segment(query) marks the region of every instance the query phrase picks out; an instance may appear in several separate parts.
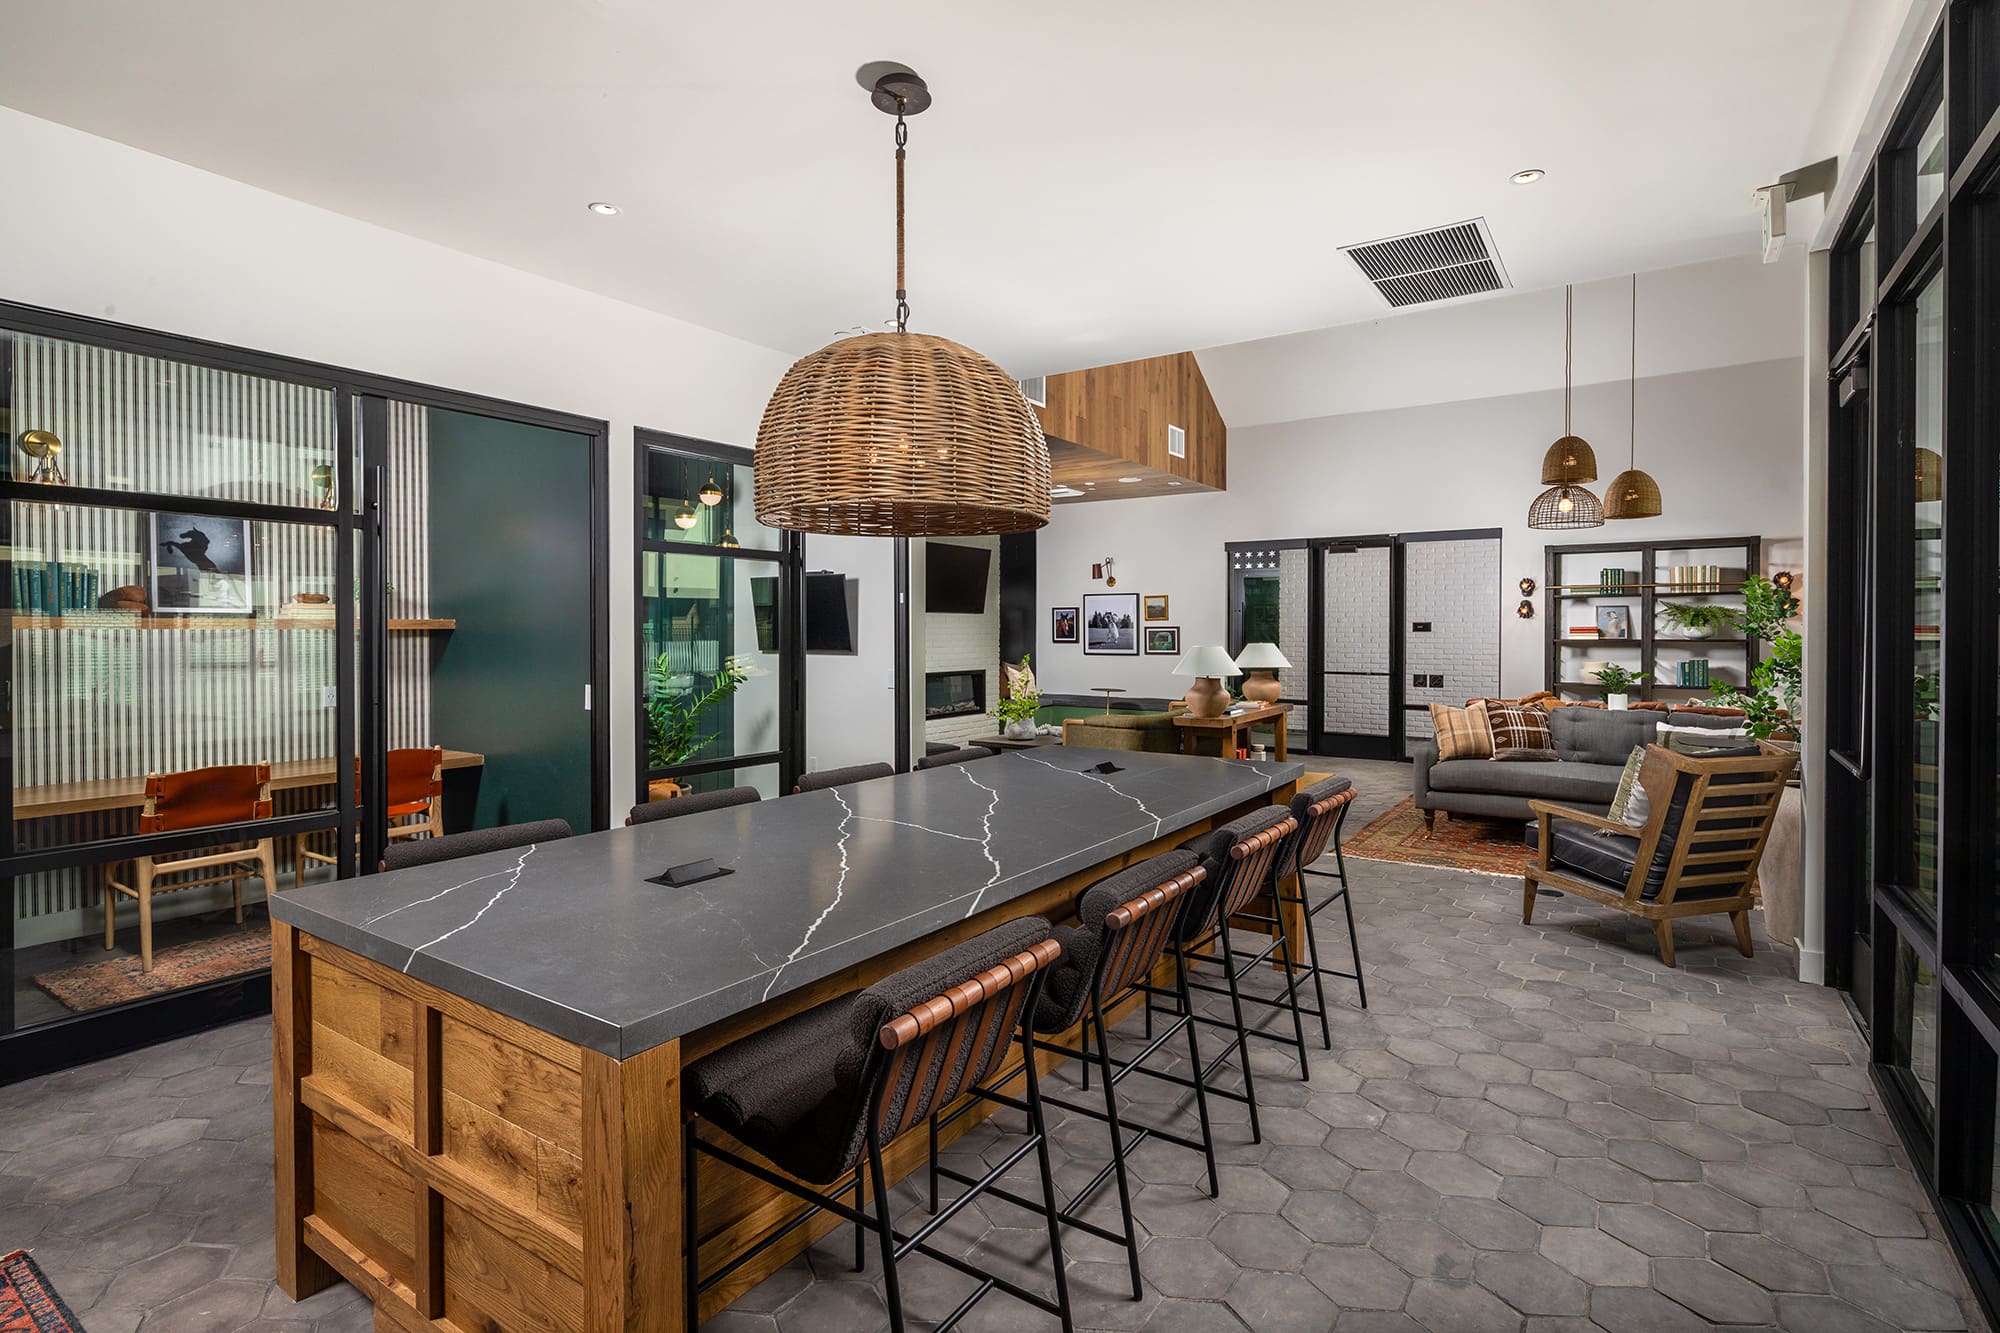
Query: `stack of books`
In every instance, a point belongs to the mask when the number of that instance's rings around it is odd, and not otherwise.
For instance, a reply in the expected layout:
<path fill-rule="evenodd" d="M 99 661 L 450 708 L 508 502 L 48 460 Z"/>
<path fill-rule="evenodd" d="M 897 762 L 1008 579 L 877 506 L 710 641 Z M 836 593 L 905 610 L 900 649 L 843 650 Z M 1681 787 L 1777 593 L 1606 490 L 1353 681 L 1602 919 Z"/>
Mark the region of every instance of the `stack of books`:
<path fill-rule="evenodd" d="M 1675 684 L 1681 687 L 1705 689 L 1710 688 L 1709 660 L 1705 658 L 1694 658 L 1675 664 Z"/>
<path fill-rule="evenodd" d="M 1636 573 L 1622 569 L 1600 569 L 1599 587 L 1606 591 L 1622 591 L 1629 587 L 1636 587 L 1637 583 Z"/>
<path fill-rule="evenodd" d="M 15 613 L 55 617 L 69 612 L 95 609 L 99 594 L 99 574 L 94 570 L 64 566 L 59 563 L 32 565 L 17 562 L 12 565 L 12 594 Z"/>
<path fill-rule="evenodd" d="M 1669 567 L 1666 573 L 1666 587 L 1672 591 L 1682 593 L 1708 593 L 1724 591 L 1725 571 L 1720 565 L 1686 565 Z"/>
<path fill-rule="evenodd" d="M 1599 627 L 1593 623 L 1573 624 L 1567 628 L 1566 637 L 1574 639 L 1596 639 L 1600 637 Z"/>

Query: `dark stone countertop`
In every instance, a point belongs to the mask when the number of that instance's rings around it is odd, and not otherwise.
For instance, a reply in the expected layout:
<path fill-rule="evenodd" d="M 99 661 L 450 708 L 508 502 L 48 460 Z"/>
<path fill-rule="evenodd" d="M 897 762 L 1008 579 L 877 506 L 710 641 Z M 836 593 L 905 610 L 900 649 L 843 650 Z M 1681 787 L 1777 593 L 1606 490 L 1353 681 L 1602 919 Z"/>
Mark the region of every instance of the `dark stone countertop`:
<path fill-rule="evenodd" d="M 274 919 L 564 1039 L 622 1059 L 727 1017 L 1263 794 L 1303 774 L 1300 763 L 1248 763 L 1193 756 L 1051 747 L 475 857 L 282 892 L 269 900 Z M 707 857 L 733 873 L 680 889 L 647 882 L 668 868 Z M 1107 759 L 1124 770 L 1105 777 L 1090 770 Z"/>

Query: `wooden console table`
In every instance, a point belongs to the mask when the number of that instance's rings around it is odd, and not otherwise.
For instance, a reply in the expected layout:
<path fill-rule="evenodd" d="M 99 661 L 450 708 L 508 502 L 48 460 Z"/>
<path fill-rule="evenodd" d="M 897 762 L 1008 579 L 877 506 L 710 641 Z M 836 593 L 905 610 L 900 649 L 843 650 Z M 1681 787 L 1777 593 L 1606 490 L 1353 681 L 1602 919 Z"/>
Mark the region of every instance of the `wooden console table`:
<path fill-rule="evenodd" d="M 1194 753 L 1201 737 L 1215 737 L 1223 742 L 1223 757 L 1231 758 L 1248 742 L 1244 739 L 1253 726 L 1267 722 L 1273 723 L 1275 731 L 1275 759 L 1282 762 L 1288 759 L 1287 724 L 1290 706 L 1282 704 L 1267 704 L 1212 718 L 1198 718 L 1184 712 L 1174 714 L 1172 722 L 1180 732 L 1182 753 Z"/>

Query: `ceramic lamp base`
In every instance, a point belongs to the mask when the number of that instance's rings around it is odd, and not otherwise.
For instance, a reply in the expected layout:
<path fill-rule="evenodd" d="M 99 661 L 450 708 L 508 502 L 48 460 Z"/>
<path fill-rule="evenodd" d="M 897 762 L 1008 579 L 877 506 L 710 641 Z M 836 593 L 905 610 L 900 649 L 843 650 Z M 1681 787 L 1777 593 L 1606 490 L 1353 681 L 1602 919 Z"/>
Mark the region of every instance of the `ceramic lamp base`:
<path fill-rule="evenodd" d="M 1202 718 L 1220 717 L 1232 703 L 1230 694 L 1215 677 L 1198 677 L 1183 695 L 1190 715 Z"/>
<path fill-rule="evenodd" d="M 1282 692 L 1281 685 L 1274 671 L 1266 670 L 1254 670 L 1240 685 L 1241 696 L 1246 700 L 1266 705 L 1277 703 Z"/>

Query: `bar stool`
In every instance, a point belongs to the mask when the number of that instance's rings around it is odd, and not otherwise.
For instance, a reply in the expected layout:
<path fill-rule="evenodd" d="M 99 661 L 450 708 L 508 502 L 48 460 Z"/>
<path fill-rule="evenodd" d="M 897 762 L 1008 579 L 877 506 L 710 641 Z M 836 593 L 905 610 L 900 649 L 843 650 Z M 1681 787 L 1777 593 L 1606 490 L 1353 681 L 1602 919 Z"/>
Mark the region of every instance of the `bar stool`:
<path fill-rule="evenodd" d="M 895 771 L 892 765 L 885 762 L 876 762 L 801 774 L 792 794 L 811 792 L 835 786 L 851 784 L 894 776 Z"/>
<path fill-rule="evenodd" d="M 914 767 L 918 772 L 993 757 L 998 752 L 993 749 L 975 745 L 927 755 L 917 761 Z"/>
<path fill-rule="evenodd" d="M 1144 1296 L 1126 1160 L 1129 1152 L 1154 1137 L 1203 1154 L 1211 1198 L 1218 1194 L 1218 1179 L 1205 1089 L 1199 1080 L 1148 1067 L 1144 1063 L 1184 1031 L 1190 1071 L 1202 1068 L 1195 1023 L 1183 1013 L 1130 1058 L 1111 1057 L 1106 1013 L 1150 976 L 1168 951 L 1173 931 L 1207 873 L 1195 851 L 1179 850 L 1159 855 L 1106 877 L 1085 889 L 1077 901 L 1078 924 L 1055 931 L 1064 955 L 1049 971 L 1032 1019 L 1037 1034 L 1060 1034 L 1082 1024 L 1086 1039 L 1094 1029 L 1102 1108 L 1044 1093 L 1041 1101 L 1108 1125 L 1111 1159 L 1057 1211 L 1061 1222 L 1126 1248 L 1134 1299 Z M 1134 1119 L 1120 1111 L 1115 1087 L 1134 1072 L 1194 1090 L 1200 1138 Z M 1117 1181 L 1123 1234 L 1089 1222 L 1080 1213 L 1109 1178 Z M 964 1184 L 968 1178 L 939 1164 L 939 1131 L 964 1111 L 964 1107 L 933 1117 L 930 1150 L 931 1208 L 936 1211 L 939 1176 Z M 1089 1050 L 1037 1035 L 1035 1049 L 1082 1060 L 1087 1075 L 1093 1056 Z M 1176 954 L 1175 988 L 1185 1002 L 1185 968 Z M 1001 1086 L 1022 1074 L 1018 1067 L 995 1080 Z"/>
<path fill-rule="evenodd" d="M 1248 1049 L 1248 1036 L 1281 1037 L 1247 1025 L 1243 1011 L 1244 1000 L 1279 1003 L 1243 993 L 1240 982 L 1249 969 L 1238 965 L 1231 944 L 1229 922 L 1245 915 L 1250 902 L 1262 891 L 1283 844 L 1297 832 L 1298 824 L 1285 807 L 1270 806 L 1240 817 L 1190 841 L 1185 847 L 1199 852 L 1208 875 L 1199 898 L 1186 909 L 1174 944 L 1183 969 L 1198 951 L 1219 945 L 1223 986 L 1188 979 L 1183 989 L 1229 996 L 1232 1019 L 1223 1020 L 1196 1013 L 1191 1002 L 1176 995 L 1177 1009 L 1197 1023 L 1234 1030 L 1234 1047 L 1243 1075 L 1242 1092 L 1217 1086 L 1212 1077 L 1229 1056 L 1227 1047 L 1196 1073 L 1208 1094 L 1244 1103 L 1249 1110 L 1253 1142 L 1261 1142 L 1261 1128 Z M 1155 1010 L 1152 1000 L 1170 994 L 1163 987 L 1142 986 L 1148 995 L 1148 1024 Z M 1303 1062 L 1304 1044 L 1301 1024 L 1296 1046 Z M 1276 918 L 1257 917 L 1249 918 L 1262 923 Z M 1289 947 L 1284 947 L 1289 979 Z M 1282 942 L 1282 924 L 1276 928 Z"/>
<path fill-rule="evenodd" d="M 421 836 L 442 837 L 443 748 L 396 748 L 387 752 L 385 765 L 386 835 L 389 843 Z M 332 865 L 337 864 L 336 857 L 311 850 L 303 833 L 294 844 L 294 887 L 302 883 L 304 861 Z M 355 800 L 360 803 L 360 759 L 355 759 Z"/>
<path fill-rule="evenodd" d="M 625 822 L 629 826 L 757 802 L 762 796 L 755 787 L 740 786 L 715 791 L 701 792 L 643 803 L 632 807 Z"/>
<path fill-rule="evenodd" d="M 386 847 L 379 868 L 383 871 L 393 871 L 487 853 L 537 845 L 571 837 L 571 826 L 564 819 L 552 818 L 522 824 L 480 829 L 428 839 L 394 843 Z"/>
<path fill-rule="evenodd" d="M 1047 922 L 1038 916 L 1000 926 L 860 991 L 805 1011 L 697 1061 L 685 1073 L 684 1200 L 685 1326 L 697 1327 L 700 1295 L 821 1211 L 832 1212 L 857 1226 L 857 1271 L 861 1266 L 860 1231 L 873 1230 L 881 1253 L 891 1328 L 906 1329 L 895 1265 L 914 1250 L 977 1280 L 976 1289 L 938 1327 L 951 1327 L 995 1286 L 1073 1327 L 1045 1124 L 1028 1029 L 1047 969 L 1061 953 Z M 1027 1140 L 913 1234 L 895 1230 L 882 1154 L 898 1136 L 967 1094 L 1026 1113 Z M 930 1237 L 1032 1152 L 1039 1162 L 1043 1200 L 1023 1205 L 1042 1214 L 1049 1238 L 1056 1295 L 1052 1300 L 931 1245 Z M 810 1205 L 771 1234 L 705 1277 L 701 1274 L 698 1169 L 702 1157 L 714 1158 Z M 1024 1099 L 985 1089 L 1018 1038 L 1027 1075 Z M 769 1168 L 700 1136 L 699 1120 L 707 1120 L 772 1164 Z M 824 1192 L 852 1171 L 854 1204 Z M 875 1215 L 861 1211 L 863 1159 Z"/>
<path fill-rule="evenodd" d="M 116 895 L 137 900 L 142 972 L 153 971 L 152 899 L 157 894 L 225 883 L 231 886 L 236 924 L 243 924 L 242 880 L 251 873 L 262 879 L 267 896 L 277 891 L 273 842 L 269 837 L 223 847 L 133 857 L 130 885 L 108 873 L 103 894 L 104 947 L 114 948 Z M 269 763 L 209 767 L 147 776 L 138 828 L 140 833 L 159 833 L 270 818 L 272 814 Z"/>
<path fill-rule="evenodd" d="M 1321 976 L 1331 976 L 1355 981 L 1361 1009 L 1368 1009 L 1356 927 L 1340 839 L 1348 809 L 1357 794 L 1348 778 L 1330 777 L 1295 794 L 1291 813 L 1301 824 L 1301 833 L 1293 844 L 1291 864 L 1296 876 L 1293 895 L 1280 894 L 1283 903 L 1300 907 L 1307 923 L 1306 937 L 1325 1049 L 1331 1050 L 1330 1031 Z M 1355 970 L 1348 972 L 1321 965 L 1314 926 L 1318 914 L 1338 900 L 1345 912 Z M 1315 901 L 1306 892 L 1306 876 L 1336 880 L 1340 888 Z M 1313 868 L 1330 848 L 1337 868 L 1330 871 Z M 1273 872 L 1277 884 L 1282 885 L 1283 875 Z"/>

